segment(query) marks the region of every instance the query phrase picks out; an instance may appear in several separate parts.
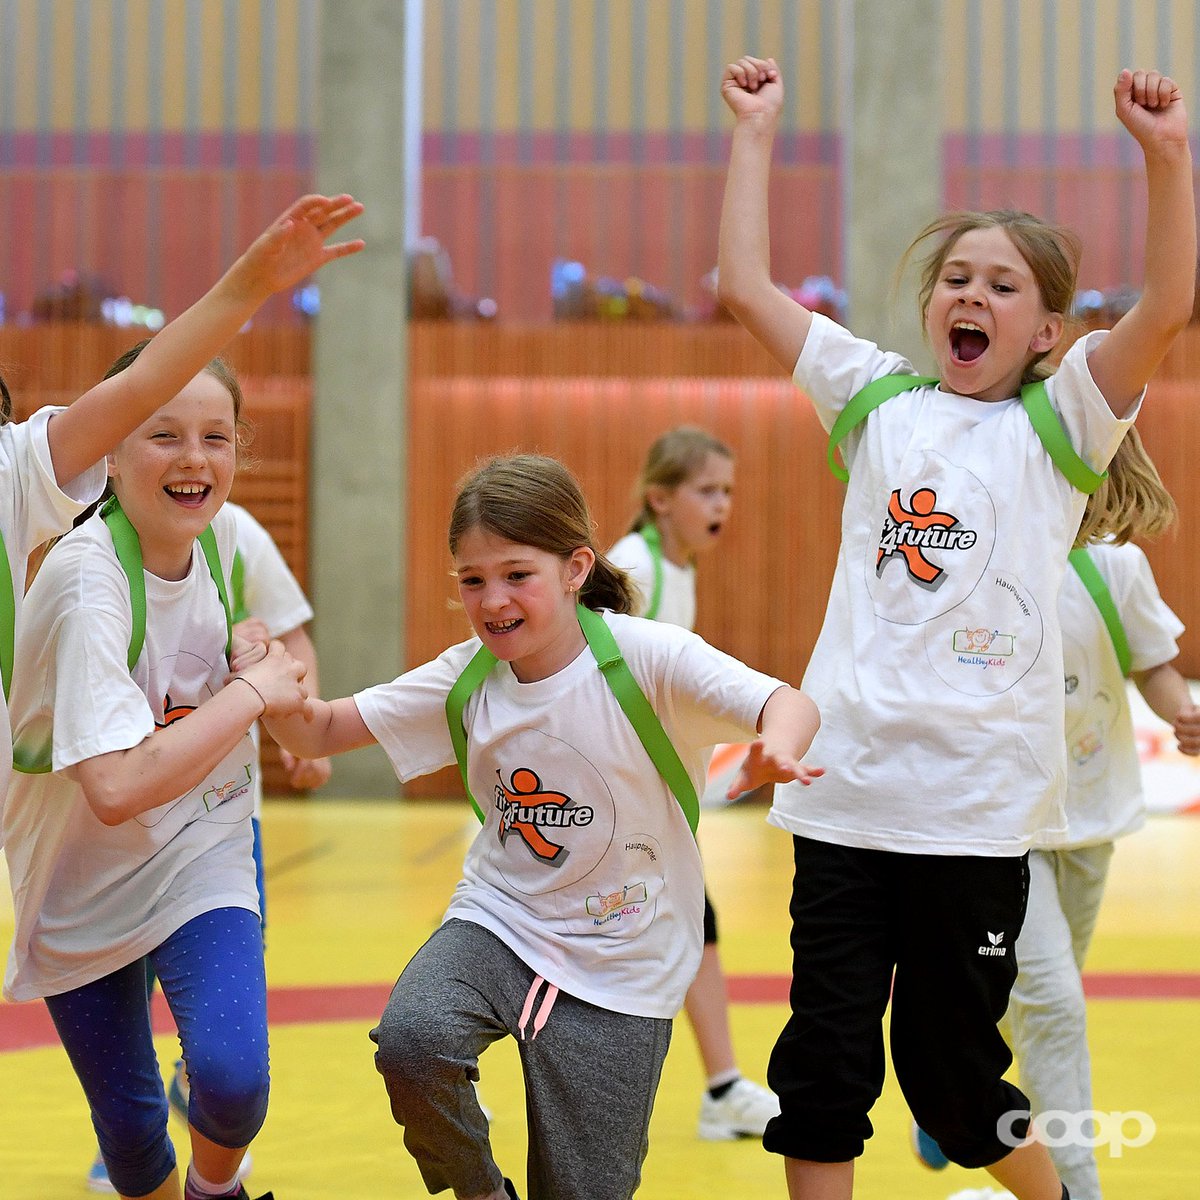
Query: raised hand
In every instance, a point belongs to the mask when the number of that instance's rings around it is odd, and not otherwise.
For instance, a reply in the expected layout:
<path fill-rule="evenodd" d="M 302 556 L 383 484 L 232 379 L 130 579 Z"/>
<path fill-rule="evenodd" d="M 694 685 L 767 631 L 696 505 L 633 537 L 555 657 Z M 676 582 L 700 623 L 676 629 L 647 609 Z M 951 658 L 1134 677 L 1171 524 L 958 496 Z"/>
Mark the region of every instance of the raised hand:
<path fill-rule="evenodd" d="M 356 253 L 365 246 L 362 239 L 326 244 L 326 239 L 363 211 L 364 206 L 348 194 L 338 196 L 308 195 L 297 200 L 265 230 L 230 269 L 226 277 L 230 285 L 241 289 L 249 295 L 265 297 L 293 286 L 331 261 Z"/>
<path fill-rule="evenodd" d="M 1121 71 L 1114 86 L 1114 98 L 1117 117 L 1147 152 L 1159 147 L 1167 147 L 1181 143 L 1186 146 L 1188 137 L 1187 116 L 1180 89 L 1173 79 L 1156 71 L 1134 71 L 1126 69 Z"/>
<path fill-rule="evenodd" d="M 778 68 L 774 58 L 761 59 L 750 56 L 744 56 L 724 68 L 721 84 L 721 94 L 726 103 L 738 118 L 759 115 L 774 116 L 781 110 L 783 99 L 783 87 Z"/>

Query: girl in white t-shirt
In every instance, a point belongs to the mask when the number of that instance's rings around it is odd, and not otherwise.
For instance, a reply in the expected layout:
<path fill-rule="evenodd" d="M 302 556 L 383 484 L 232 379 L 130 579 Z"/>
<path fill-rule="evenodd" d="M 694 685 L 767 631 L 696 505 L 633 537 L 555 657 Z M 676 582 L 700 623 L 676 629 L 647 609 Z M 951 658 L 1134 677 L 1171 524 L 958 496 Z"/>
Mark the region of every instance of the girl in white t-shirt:
<path fill-rule="evenodd" d="M 608 559 L 629 574 L 641 594 L 634 613 L 694 630 L 696 608 L 695 557 L 714 548 L 730 516 L 734 478 L 734 455 L 729 447 L 704 429 L 684 426 L 663 433 L 650 447 L 636 487 L 639 512 L 630 531 L 609 550 Z M 704 900 L 704 948 L 700 967 L 683 1005 L 694 1033 L 706 1076 L 706 1093 L 702 1099 L 698 1131 L 704 1140 L 728 1140 L 745 1136 L 761 1137 L 769 1120 L 780 1111 L 774 1093 L 741 1075 L 734 1050 L 729 1018 L 727 982 L 720 962 L 716 916 L 706 886 Z"/>
<path fill-rule="evenodd" d="M 161 330 L 130 370 L 96 385 L 66 408 L 43 407 L 25 422 L 13 423 L 10 391 L 0 377 L 0 591 L 0 675 L 4 681 L 0 705 L 0 809 L 11 773 L 11 729 L 7 706 L 11 685 L 13 632 L 24 598 L 27 560 L 37 546 L 70 528 L 73 520 L 98 498 L 104 486 L 103 456 L 176 393 L 230 340 L 268 297 L 295 284 L 327 262 L 362 249 L 362 241 L 326 246 L 323 239 L 362 212 L 362 206 L 345 195 L 329 198 L 312 194 L 297 201 L 279 216 L 201 299 Z"/>
<path fill-rule="evenodd" d="M 234 476 L 241 393 L 225 365 L 215 359 L 108 455 L 111 499 L 48 553 L 31 588 L 17 648 L 13 696 L 14 754 L 18 767 L 4 813 L 3 834 L 14 898 L 15 931 L 4 991 L 13 1001 L 43 997 L 83 1086 L 111 1181 L 120 1196 L 178 1200 L 181 1194 L 147 1004 L 147 968 L 153 968 L 175 1018 L 192 1085 L 190 1113 L 192 1153 L 184 1197 L 246 1196 L 236 1179 L 240 1158 L 265 1117 L 268 1085 L 265 984 L 250 830 L 252 780 L 257 765 L 248 730 L 264 712 L 288 715 L 304 708 L 303 667 L 278 644 L 229 657 L 232 639 L 227 580 L 235 545 L 234 518 L 221 510 Z M 116 380 L 142 348 L 134 347 L 109 372 Z"/>
<path fill-rule="evenodd" d="M 1064 833 L 1065 764 L 1057 594 L 1084 509 L 1084 496 L 1065 476 L 1088 481 L 1109 463 L 1136 414 L 1146 382 L 1191 314 L 1196 240 L 1191 162 L 1184 104 L 1174 82 L 1156 73 L 1122 71 L 1115 88 L 1117 116 L 1143 149 L 1149 197 L 1144 292 L 1112 331 L 1081 338 L 1042 387 L 1032 386 L 1061 337 L 1075 290 L 1076 239 L 1021 213 L 950 214 L 918 235 L 942 239 L 924 263 L 920 303 L 941 382 L 918 380 L 854 424 L 841 442 L 850 469 L 839 554 L 827 614 L 804 681 L 824 715 L 815 751 L 830 773 L 812 792 L 778 788 L 770 820 L 794 834 L 792 1018 L 778 1040 L 767 1075 L 782 1104 L 763 1141 L 784 1157 L 792 1197 L 848 1198 L 883 1077 L 882 1017 L 890 996 L 892 1062 L 914 1115 L 956 1163 L 986 1168 L 1020 1200 L 1058 1200 L 1065 1193 L 1044 1146 L 1023 1139 L 1029 1124 L 1028 1100 L 1002 1078 L 1011 1056 L 997 1028 L 1016 973 L 1013 947 L 1023 919 L 1028 875 L 1026 853 L 1037 837 Z M 720 299 L 808 393 L 824 426 L 832 430 L 853 396 L 884 375 L 912 373 L 911 365 L 802 307 L 774 286 L 770 274 L 766 184 L 783 90 L 774 61 L 746 57 L 725 68 L 721 92 L 736 117 L 719 238 Z M 1120 512 L 1100 504 L 1092 534 L 1120 525 Z M 1033 422 L 1060 443 L 1052 457 Z M 1138 497 L 1113 487 L 1115 508 Z"/>
<path fill-rule="evenodd" d="M 517 1038 L 526 1082 L 529 1122 L 529 1195 L 534 1199 L 623 1200 L 635 1192 L 647 1146 L 649 1117 L 672 1022 L 701 957 L 702 872 L 690 821 L 713 743 L 757 736 L 736 786 L 743 790 L 769 780 L 806 780 L 820 773 L 799 761 L 819 723 L 815 707 L 802 694 L 723 655 L 683 628 L 633 618 L 630 584 L 594 547 L 590 514 L 574 479 L 555 459 L 524 455 L 491 461 L 466 478 L 456 499 L 448 533 L 459 593 L 476 636 L 393 681 L 333 702 L 313 701 L 313 722 L 268 720 L 268 729 L 291 752 L 314 758 L 380 742 L 402 781 L 459 761 L 482 823 L 443 924 L 404 969 L 373 1038 L 396 1121 L 431 1193 L 450 1188 L 460 1200 L 499 1200 L 517 1194 L 495 1164 L 474 1089 L 480 1052 L 505 1035 Z M 624 664 L 648 706 L 636 729 L 617 698 Z M 640 738 L 656 741 L 655 724 L 674 749 L 649 755 Z"/>

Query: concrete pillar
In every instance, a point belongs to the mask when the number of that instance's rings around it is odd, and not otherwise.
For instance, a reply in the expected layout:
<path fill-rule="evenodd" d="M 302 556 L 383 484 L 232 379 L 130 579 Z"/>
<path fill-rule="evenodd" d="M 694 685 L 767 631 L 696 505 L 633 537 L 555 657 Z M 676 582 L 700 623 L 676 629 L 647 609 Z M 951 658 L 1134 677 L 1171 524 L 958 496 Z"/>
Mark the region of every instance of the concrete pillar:
<path fill-rule="evenodd" d="M 940 64 L 942 0 L 850 0 L 843 28 L 843 75 L 851 90 L 845 101 L 845 236 L 849 324 L 854 333 L 906 354 L 923 373 L 931 373 L 932 360 L 925 346 L 915 302 L 915 274 L 907 272 L 897 293 L 892 292 L 895 269 L 912 236 L 942 209 L 943 68 Z"/>
<path fill-rule="evenodd" d="M 319 277 L 321 304 L 315 336 L 313 450 L 311 482 L 311 589 L 316 615 L 314 626 L 323 694 L 333 698 L 394 677 L 404 666 L 407 393 L 404 126 L 405 100 L 405 5 L 392 0 L 326 0 L 321 11 L 317 186 L 324 193 L 350 192 L 367 206 L 349 232 L 367 240 L 364 252 L 329 266 Z M 328 795 L 369 797 L 397 795 L 398 784 L 382 750 L 373 748 L 337 758 Z"/>

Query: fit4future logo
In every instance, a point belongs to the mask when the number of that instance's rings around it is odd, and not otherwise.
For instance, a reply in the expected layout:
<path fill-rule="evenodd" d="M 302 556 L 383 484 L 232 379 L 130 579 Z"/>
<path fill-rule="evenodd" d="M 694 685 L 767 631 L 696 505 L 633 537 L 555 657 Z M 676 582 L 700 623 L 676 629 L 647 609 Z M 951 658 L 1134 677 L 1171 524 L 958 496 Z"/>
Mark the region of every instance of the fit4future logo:
<path fill-rule="evenodd" d="M 977 531 L 963 528 L 957 515 L 938 509 L 937 493 L 931 488 L 923 487 L 912 491 L 907 508 L 902 502 L 900 488 L 891 493 L 877 554 L 876 575 L 881 575 L 888 561 L 897 557 L 904 561 L 908 578 L 919 586 L 935 592 L 947 577 L 943 567 L 926 556 L 926 550 L 968 550 L 977 543 Z"/>
<path fill-rule="evenodd" d="M 530 768 L 518 768 L 512 772 L 508 784 L 501 777 L 494 791 L 494 803 L 500 814 L 499 839 L 504 846 L 512 835 L 517 835 L 536 860 L 560 868 L 569 856 L 569 849 L 559 838 L 573 827 L 585 827 L 591 824 L 595 812 L 590 806 L 578 804 L 564 793 L 544 789 L 542 779 Z"/>
<path fill-rule="evenodd" d="M 1079 1112 L 1048 1110 L 1035 1116 L 1030 1122 L 1028 1112 L 1009 1111 L 997 1123 L 998 1138 L 1006 1145 L 1015 1148 L 1032 1139 L 1050 1148 L 1072 1146 L 1096 1150 L 1107 1145 L 1110 1158 L 1120 1158 L 1125 1149 L 1141 1148 L 1153 1140 L 1157 1131 L 1156 1123 L 1148 1113 L 1137 1111 L 1104 1113 L 1093 1109 Z M 1027 1137 L 1018 1131 L 1023 1130 L 1029 1121 Z"/>
<path fill-rule="evenodd" d="M 977 951 L 980 956 L 999 957 L 1005 957 L 1007 953 L 1007 947 L 1003 945 L 1004 932 L 996 933 L 987 931 L 988 944 L 979 946 Z"/>

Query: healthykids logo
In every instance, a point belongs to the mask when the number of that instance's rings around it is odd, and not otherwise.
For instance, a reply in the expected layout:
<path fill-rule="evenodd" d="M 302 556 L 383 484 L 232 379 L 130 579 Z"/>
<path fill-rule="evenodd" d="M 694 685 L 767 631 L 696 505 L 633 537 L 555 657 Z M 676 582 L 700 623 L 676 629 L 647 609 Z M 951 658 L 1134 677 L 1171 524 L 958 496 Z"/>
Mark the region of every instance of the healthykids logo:
<path fill-rule="evenodd" d="M 249 764 L 245 764 L 242 769 L 245 777 L 225 782 L 210 788 L 202 794 L 202 800 L 207 811 L 211 811 L 220 805 L 245 794 L 249 790 L 251 783 L 251 773 Z"/>
<path fill-rule="evenodd" d="M 648 901 L 648 890 L 644 882 L 628 885 L 614 892 L 606 894 L 594 894 L 587 897 L 585 904 L 587 913 L 595 919 L 594 923 L 598 925 L 620 916 L 635 915 L 641 911 L 641 905 Z"/>
<path fill-rule="evenodd" d="M 590 806 L 578 805 L 564 793 L 543 790 L 539 776 L 530 768 L 518 768 L 512 772 L 507 787 L 501 776 L 494 792 L 495 803 L 500 815 L 499 840 L 504 846 L 512 833 L 518 835 L 537 860 L 558 867 L 565 863 L 570 853 L 567 847 L 547 836 L 545 831 L 587 826 L 593 821 L 594 811 Z"/>
<path fill-rule="evenodd" d="M 907 509 L 902 502 L 900 489 L 893 490 L 889 501 L 876 560 L 876 575 L 880 576 L 888 560 L 899 557 L 904 560 L 908 578 L 922 588 L 934 591 L 941 587 L 946 577 L 945 569 L 926 557 L 926 550 L 968 550 L 976 544 L 978 535 L 975 530 L 962 528 L 958 516 L 937 509 L 937 493 L 931 488 L 924 487 L 913 491 Z"/>
<path fill-rule="evenodd" d="M 1002 945 L 1004 936 L 1003 932 L 993 933 L 989 931 L 987 935 L 989 945 L 980 945 L 977 952 L 981 956 L 1005 957 L 1008 949 Z"/>
<path fill-rule="evenodd" d="M 1006 660 L 1015 653 L 1015 636 L 982 627 L 974 629 L 960 629 L 955 631 L 952 645 L 960 664 L 971 666 L 980 666 L 984 668 L 1007 666 Z"/>

